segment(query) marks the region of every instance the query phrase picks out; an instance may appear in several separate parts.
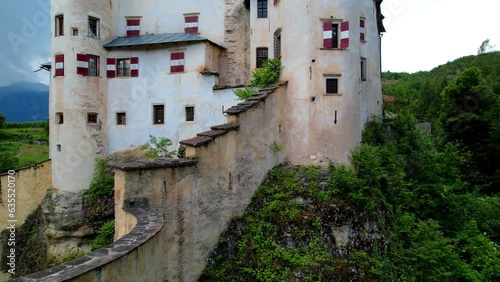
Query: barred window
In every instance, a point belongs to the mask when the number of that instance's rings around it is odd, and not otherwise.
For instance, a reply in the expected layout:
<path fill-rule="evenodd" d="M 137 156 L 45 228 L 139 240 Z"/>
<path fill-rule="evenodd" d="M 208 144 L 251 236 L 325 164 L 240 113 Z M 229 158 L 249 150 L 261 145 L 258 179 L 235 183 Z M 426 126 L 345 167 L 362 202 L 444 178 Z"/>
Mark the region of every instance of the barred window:
<path fill-rule="evenodd" d="M 117 125 L 126 125 L 126 113 L 124 112 L 119 112 L 121 113 L 117 113 L 116 116 L 117 121 Z"/>
<path fill-rule="evenodd" d="M 367 79 L 367 65 L 366 58 L 362 57 L 361 56 L 361 61 L 360 65 L 361 69 L 361 81 L 366 81 Z"/>
<path fill-rule="evenodd" d="M 153 105 L 153 124 L 164 124 L 164 105 Z"/>
<path fill-rule="evenodd" d="M 186 108 L 185 106 L 185 111 L 186 121 L 194 121 L 195 111 L 195 107 L 193 106 L 187 106 Z"/>
<path fill-rule="evenodd" d="M 329 94 L 338 94 L 338 79 L 336 78 L 327 78 L 326 81 L 326 93 Z"/>
<path fill-rule="evenodd" d="M 278 28 L 274 34 L 274 58 L 281 58 L 281 28 Z"/>
<path fill-rule="evenodd" d="M 89 60 L 88 63 L 89 71 L 88 75 L 91 76 L 99 76 L 99 57 L 97 56 L 92 55 L 88 55 Z"/>
<path fill-rule="evenodd" d="M 97 113 L 88 113 L 87 117 L 87 121 L 90 125 L 91 124 L 97 123 L 97 119 L 98 115 Z"/>

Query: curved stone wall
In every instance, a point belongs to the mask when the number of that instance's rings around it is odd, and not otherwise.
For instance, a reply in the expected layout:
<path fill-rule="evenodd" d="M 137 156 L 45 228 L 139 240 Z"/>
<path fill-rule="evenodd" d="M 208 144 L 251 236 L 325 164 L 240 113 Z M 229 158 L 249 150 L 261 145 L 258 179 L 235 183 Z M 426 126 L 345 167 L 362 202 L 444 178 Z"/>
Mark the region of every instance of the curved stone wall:
<path fill-rule="evenodd" d="M 127 234 L 109 246 L 94 251 L 82 257 L 62 265 L 50 268 L 30 275 L 19 278 L 14 281 L 95 281 L 161 281 L 161 272 L 162 266 L 161 237 L 159 233 L 163 226 L 163 219 L 161 215 L 150 211 L 145 205 L 131 202 L 122 208 L 128 213 L 132 214 L 137 219 L 137 223 L 130 233 Z"/>

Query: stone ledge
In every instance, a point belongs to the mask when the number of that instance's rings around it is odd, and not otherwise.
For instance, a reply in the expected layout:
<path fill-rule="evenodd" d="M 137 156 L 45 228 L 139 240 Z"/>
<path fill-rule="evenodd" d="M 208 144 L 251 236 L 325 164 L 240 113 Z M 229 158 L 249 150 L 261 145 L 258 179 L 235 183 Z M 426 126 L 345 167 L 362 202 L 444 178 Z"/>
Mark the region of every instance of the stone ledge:
<path fill-rule="evenodd" d="M 39 272 L 15 279 L 14 281 L 31 282 L 46 281 L 65 281 L 76 278 L 89 272 L 101 268 L 110 263 L 126 255 L 141 246 L 158 233 L 163 228 L 163 219 L 161 215 L 150 211 L 145 205 L 135 205 L 132 203 L 122 209 L 135 216 L 137 220 L 137 224 L 131 232 L 112 244 L 104 248 L 96 250 L 82 257 L 62 265 L 47 269 Z"/>
<path fill-rule="evenodd" d="M 237 123 L 228 123 L 226 124 L 219 125 L 213 126 L 210 128 L 213 130 L 224 130 L 228 131 L 235 130 L 239 129 L 240 125 Z"/>
<path fill-rule="evenodd" d="M 225 130 L 208 130 L 210 131 L 201 132 L 203 133 L 198 133 L 197 136 L 203 136 L 211 138 L 215 138 L 222 135 L 226 134 L 229 131 Z"/>
<path fill-rule="evenodd" d="M 138 159 L 133 161 L 121 163 L 111 164 L 112 167 L 126 171 L 148 169 L 160 168 L 175 167 L 181 167 L 193 165 L 197 164 L 197 160 L 189 159 L 178 159 L 160 158 L 155 160 L 142 159 Z"/>
<path fill-rule="evenodd" d="M 202 145 L 206 144 L 214 140 L 215 139 L 210 137 L 204 136 L 199 136 L 180 141 L 179 143 L 186 146 L 194 147 L 198 147 Z"/>

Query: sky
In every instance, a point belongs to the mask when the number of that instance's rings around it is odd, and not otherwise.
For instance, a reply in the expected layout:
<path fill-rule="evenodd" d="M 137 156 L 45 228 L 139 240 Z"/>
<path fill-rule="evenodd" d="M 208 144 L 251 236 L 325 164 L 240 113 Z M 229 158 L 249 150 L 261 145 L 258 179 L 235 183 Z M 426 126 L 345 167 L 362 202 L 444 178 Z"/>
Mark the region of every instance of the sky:
<path fill-rule="evenodd" d="M 500 10 L 500 0 L 384 0 L 382 4 L 382 11 L 385 17 L 384 23 L 387 31 L 382 37 L 382 69 L 386 71 L 401 72 L 413 72 L 430 69 L 463 56 L 476 54 L 479 47 L 484 40 L 490 38 L 492 45 L 497 45 L 495 49 L 500 51 L 500 23 L 497 15 Z M 49 73 L 45 71 L 33 72 L 42 63 L 50 61 L 50 43 L 49 0 L 22 0 L 20 1 L 4 1 L 0 7 L 0 61 L 2 65 L 0 69 L 0 86 L 4 86 L 20 81 L 40 82 L 45 84 L 49 83 Z"/>
<path fill-rule="evenodd" d="M 382 38 L 382 71 L 403 72 L 412 72 L 429 70 L 453 60 L 464 56 L 477 54 L 477 50 L 484 40 L 489 39 L 492 45 L 496 45 L 495 50 L 500 50 L 500 23 L 498 14 L 500 10 L 500 1 L 495 0 L 384 0 L 382 4 L 382 11 L 385 17 L 384 24 L 387 31 Z"/>

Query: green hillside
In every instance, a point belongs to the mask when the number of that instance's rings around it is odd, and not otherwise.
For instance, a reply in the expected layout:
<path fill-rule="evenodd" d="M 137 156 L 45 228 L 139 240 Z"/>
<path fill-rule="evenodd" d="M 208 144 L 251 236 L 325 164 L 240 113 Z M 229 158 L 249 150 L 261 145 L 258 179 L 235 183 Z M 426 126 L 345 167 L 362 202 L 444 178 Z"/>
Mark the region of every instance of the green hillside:
<path fill-rule="evenodd" d="M 385 117 L 369 125 L 364 132 L 362 144 L 351 154 L 352 166 L 331 164 L 329 168 L 282 166 L 273 169 L 255 194 L 250 205 L 242 216 L 234 218 L 211 255 L 200 281 L 443 281 L 500 281 L 500 211 L 499 182 L 500 168 L 497 164 L 500 150 L 500 52 L 465 57 L 438 67 L 429 72 L 409 73 L 384 73 L 384 94 L 394 96 L 385 102 Z M 422 132 L 418 120 L 432 121 L 432 132 Z"/>

